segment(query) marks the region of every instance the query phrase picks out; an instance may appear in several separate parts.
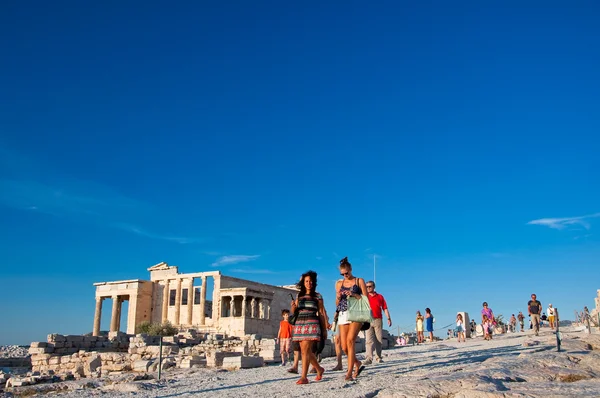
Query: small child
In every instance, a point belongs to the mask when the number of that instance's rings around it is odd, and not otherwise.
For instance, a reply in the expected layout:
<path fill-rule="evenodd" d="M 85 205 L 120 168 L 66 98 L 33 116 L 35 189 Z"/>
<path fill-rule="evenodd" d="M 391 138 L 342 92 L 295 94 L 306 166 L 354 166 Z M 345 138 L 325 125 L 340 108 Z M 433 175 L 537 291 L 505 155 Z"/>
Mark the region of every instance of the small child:
<path fill-rule="evenodd" d="M 491 332 L 492 323 L 486 315 L 483 315 L 483 320 L 482 325 L 484 332 L 484 339 L 487 340 L 491 340 L 491 335 L 490 330 Z"/>
<path fill-rule="evenodd" d="M 466 342 L 465 337 L 465 329 L 462 314 L 458 313 L 456 320 L 456 329 L 458 342 L 461 342 L 461 336 L 463 342 Z"/>
<path fill-rule="evenodd" d="M 282 311 L 282 316 L 283 320 L 280 322 L 280 326 L 278 334 L 282 364 L 279 366 L 286 366 L 287 360 L 289 357 L 289 352 L 291 345 L 293 327 L 288 321 L 290 312 L 287 308 Z"/>

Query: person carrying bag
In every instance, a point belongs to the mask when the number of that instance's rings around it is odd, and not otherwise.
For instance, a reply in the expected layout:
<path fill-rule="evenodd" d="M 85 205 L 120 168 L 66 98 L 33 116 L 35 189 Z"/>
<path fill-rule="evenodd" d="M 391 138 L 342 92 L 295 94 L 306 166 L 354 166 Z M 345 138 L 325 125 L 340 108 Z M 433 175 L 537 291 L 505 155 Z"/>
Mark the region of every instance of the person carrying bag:
<path fill-rule="evenodd" d="M 360 330 L 365 330 L 369 329 L 371 324 L 373 320 L 372 312 L 368 298 L 362 294 L 361 298 L 348 297 L 348 313 L 347 320 L 353 322 L 362 322 L 363 324 Z"/>

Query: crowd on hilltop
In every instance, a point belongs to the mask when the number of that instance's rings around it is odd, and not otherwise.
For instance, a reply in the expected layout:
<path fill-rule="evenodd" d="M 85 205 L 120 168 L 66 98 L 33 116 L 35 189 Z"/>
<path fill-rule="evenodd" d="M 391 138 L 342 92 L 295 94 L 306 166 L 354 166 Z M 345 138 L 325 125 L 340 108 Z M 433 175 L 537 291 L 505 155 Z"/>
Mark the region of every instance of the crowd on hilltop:
<path fill-rule="evenodd" d="M 321 381 L 325 370 L 320 364 L 320 354 L 324 347 L 328 331 L 333 330 L 337 361 L 337 365 L 331 371 L 343 370 L 342 351 L 347 357 L 347 369 L 344 380 L 352 381 L 358 377 L 366 366 L 374 362 L 383 362 L 382 353 L 383 316 L 386 315 L 388 327 L 392 325 L 391 317 L 384 297 L 375 291 L 375 281 L 366 281 L 352 273 L 352 265 L 345 256 L 340 262 L 339 267 L 341 278 L 335 282 L 336 297 L 334 318 L 330 319 L 325 308 L 322 295 L 317 291 L 317 272 L 308 271 L 302 275 L 297 285 L 299 291 L 296 297 L 291 296 L 290 310 L 283 310 L 278 337 L 281 352 L 282 366 L 286 366 L 292 349 L 294 353 L 294 362 L 287 372 L 301 374 L 296 384 L 307 384 L 309 371 L 316 374 L 315 381 Z M 541 324 L 547 321 L 552 330 L 556 326 L 555 309 L 549 303 L 546 316 L 542 311 L 542 304 L 537 298 L 536 294 L 532 294 L 527 306 L 532 330 L 538 335 Z M 426 308 L 424 316 L 417 310 L 416 317 L 417 344 L 425 343 L 425 331 L 431 343 L 434 339 L 434 317 L 430 308 Z M 487 302 L 483 302 L 481 313 L 481 330 L 485 340 L 490 340 L 499 321 Z M 459 342 L 464 342 L 468 326 L 472 334 L 476 333 L 477 324 L 473 318 L 468 325 L 460 312 L 455 319 L 456 327 L 448 332 L 457 338 Z M 355 350 L 357 337 L 361 330 L 366 332 L 366 355 L 363 363 L 358 359 Z M 512 315 L 508 323 L 509 330 L 514 332 L 518 321 L 523 332 L 525 317 L 520 311 L 518 316 Z M 303 364 L 299 368 L 300 358 Z"/>
<path fill-rule="evenodd" d="M 294 349 L 294 362 L 288 372 L 301 374 L 296 384 L 307 384 L 309 369 L 312 364 L 312 372 L 316 374 L 315 381 L 321 381 L 325 369 L 319 365 L 319 355 L 323 348 L 329 330 L 334 331 L 334 342 L 338 364 L 332 371 L 342 370 L 342 351 L 347 355 L 347 371 L 344 379 L 351 382 L 358 377 L 368 364 L 374 361 L 382 363 L 383 315 L 386 315 L 388 327 L 392 325 L 391 317 L 384 297 L 376 292 L 374 281 L 366 281 L 352 273 L 352 265 L 345 256 L 340 262 L 339 267 L 341 279 L 336 282 L 336 308 L 333 320 L 329 318 L 321 295 L 317 290 L 317 273 L 313 271 L 304 272 L 297 284 L 299 292 L 290 304 L 291 310 L 282 310 L 282 319 L 278 336 L 282 359 L 282 366 L 285 366 L 289 356 L 288 350 Z M 367 353 L 363 364 L 356 356 L 355 345 L 360 330 L 365 331 Z M 301 369 L 299 367 L 300 356 L 302 361 Z"/>

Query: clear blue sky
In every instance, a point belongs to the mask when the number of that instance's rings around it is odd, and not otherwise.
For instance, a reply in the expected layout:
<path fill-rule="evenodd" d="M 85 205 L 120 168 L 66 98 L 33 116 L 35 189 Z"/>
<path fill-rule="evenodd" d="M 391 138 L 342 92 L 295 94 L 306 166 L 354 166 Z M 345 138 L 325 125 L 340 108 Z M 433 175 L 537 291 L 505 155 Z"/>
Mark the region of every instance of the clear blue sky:
<path fill-rule="evenodd" d="M 387 297 L 394 323 L 412 331 L 415 311 L 431 307 L 439 328 L 453 321 L 457 310 L 478 314 L 483 299 L 504 316 L 525 309 L 529 295 L 535 291 L 545 306 L 550 301 L 569 318 L 585 305 L 593 307 L 600 274 L 600 45 L 600 7 L 597 2 L 539 2 L 525 7 L 521 2 L 382 2 L 368 6 L 360 2 L 291 3 L 283 2 L 197 2 L 191 6 L 170 2 L 4 2 L 0 7 L 0 246 L 2 274 L 0 278 L 0 344 L 21 344 L 45 338 L 46 333 L 85 333 L 92 330 L 95 282 L 149 277 L 146 268 L 164 260 L 186 273 L 219 269 L 225 274 L 275 284 L 292 284 L 308 268 L 319 272 L 319 288 L 332 312 L 338 259 L 348 255 L 358 277 L 373 277 L 373 256 L 377 255 L 377 290 Z M 103 329 L 111 316 L 105 311 Z"/>

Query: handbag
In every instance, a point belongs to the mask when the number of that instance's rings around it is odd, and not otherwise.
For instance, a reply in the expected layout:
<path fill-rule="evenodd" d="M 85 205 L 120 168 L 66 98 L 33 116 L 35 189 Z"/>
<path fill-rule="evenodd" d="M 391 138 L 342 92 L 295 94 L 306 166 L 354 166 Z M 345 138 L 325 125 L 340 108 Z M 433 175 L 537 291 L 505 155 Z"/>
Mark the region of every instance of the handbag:
<path fill-rule="evenodd" d="M 373 319 L 370 305 L 369 300 L 366 296 L 362 296 L 360 300 L 353 297 L 348 297 L 347 300 L 348 304 L 347 317 L 348 321 L 355 322 L 372 322 Z"/>
<path fill-rule="evenodd" d="M 295 325 L 296 322 L 298 317 L 299 311 L 298 307 L 290 317 L 289 315 L 288 321 L 291 325 Z"/>
<path fill-rule="evenodd" d="M 299 314 L 300 308 L 299 310 L 299 305 L 297 305 L 295 310 L 292 315 L 289 316 L 288 321 L 291 325 L 295 325 L 296 322 Z M 296 301 L 298 298 L 297 296 Z"/>

